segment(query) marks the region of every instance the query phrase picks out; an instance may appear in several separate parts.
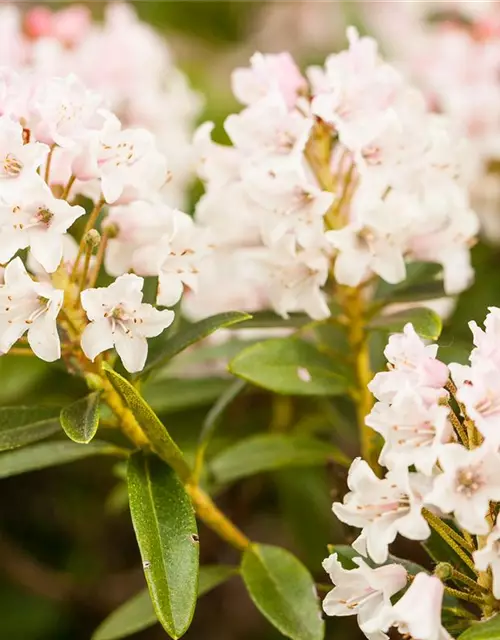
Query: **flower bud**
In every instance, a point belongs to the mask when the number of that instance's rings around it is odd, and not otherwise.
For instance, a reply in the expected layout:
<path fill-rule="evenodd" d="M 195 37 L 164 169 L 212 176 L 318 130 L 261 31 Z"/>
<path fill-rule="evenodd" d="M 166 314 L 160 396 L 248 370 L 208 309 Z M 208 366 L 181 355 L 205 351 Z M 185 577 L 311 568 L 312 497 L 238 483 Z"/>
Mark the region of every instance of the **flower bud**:
<path fill-rule="evenodd" d="M 103 383 L 101 378 L 99 375 L 92 373 L 85 373 L 85 379 L 87 386 L 93 391 L 98 391 L 103 389 Z"/>
<path fill-rule="evenodd" d="M 449 563 L 441 562 L 435 567 L 434 574 L 437 577 L 442 581 L 446 581 L 452 577 L 453 568 Z"/>
<path fill-rule="evenodd" d="M 99 246 L 101 240 L 101 236 L 99 232 L 94 229 L 90 229 L 85 236 L 85 242 L 87 246 L 93 250 Z"/>

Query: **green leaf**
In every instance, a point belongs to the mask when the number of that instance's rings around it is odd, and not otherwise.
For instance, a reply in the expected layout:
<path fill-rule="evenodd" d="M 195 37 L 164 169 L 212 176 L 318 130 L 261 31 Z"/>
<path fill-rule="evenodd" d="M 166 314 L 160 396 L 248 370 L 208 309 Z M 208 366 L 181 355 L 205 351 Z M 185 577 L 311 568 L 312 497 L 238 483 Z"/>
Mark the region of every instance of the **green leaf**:
<path fill-rule="evenodd" d="M 114 611 L 98 628 L 92 636 L 92 640 L 118 640 L 143 630 L 152 626 L 158 622 L 151 600 L 148 589 L 144 589 Z M 238 573 L 238 568 L 225 565 L 200 566 L 198 592 L 198 598 L 204 595 Z"/>
<path fill-rule="evenodd" d="M 271 311 L 258 311 L 252 313 L 252 316 L 241 325 L 240 329 L 271 328 L 298 328 L 311 323 L 311 317 L 305 314 L 295 313 L 289 314 L 289 318 L 284 318 Z"/>
<path fill-rule="evenodd" d="M 180 638 L 189 628 L 196 604 L 199 564 L 199 545 L 196 521 L 192 504 L 182 484 L 172 469 L 157 457 L 139 451 L 129 459 L 128 480 L 131 515 L 141 555 L 145 575 L 154 608 L 159 621 L 170 636 L 175 639 Z"/>
<path fill-rule="evenodd" d="M 31 471 L 64 464 L 95 455 L 123 455 L 124 451 L 113 445 L 103 442 L 95 441 L 85 446 L 66 441 L 54 441 L 39 444 L 0 454 L 0 478 L 10 477 Z"/>
<path fill-rule="evenodd" d="M 334 360 L 318 350 L 316 346 L 299 339 L 291 337 L 280 339 L 274 339 L 252 345 L 238 354 L 230 363 L 229 368 L 233 374 L 254 384 L 275 392 L 290 395 L 337 395 L 346 393 L 349 386 L 345 369 Z"/>
<path fill-rule="evenodd" d="M 208 336 L 213 333 L 218 329 L 227 327 L 251 318 L 250 314 L 239 312 L 226 312 L 205 319 L 191 325 L 175 334 L 163 344 L 160 353 L 156 354 L 137 377 L 142 379 L 157 368 L 162 366 L 177 354 L 184 350 L 194 343 Z"/>
<path fill-rule="evenodd" d="M 82 444 L 87 444 L 93 439 L 97 431 L 99 420 L 99 415 L 100 391 L 95 391 L 87 396 L 62 409 L 60 415 L 60 421 L 62 426 L 68 437 L 75 442 Z"/>
<path fill-rule="evenodd" d="M 104 363 L 103 368 L 106 375 L 115 390 L 120 394 L 142 429 L 150 441 L 154 450 L 163 460 L 167 460 L 181 478 L 186 480 L 190 475 L 190 470 L 181 451 L 155 413 L 145 401 L 131 383 Z"/>
<path fill-rule="evenodd" d="M 498 614 L 488 620 L 480 622 L 474 623 L 463 633 L 459 636 L 459 640 L 500 640 L 500 614 Z"/>
<path fill-rule="evenodd" d="M 379 315 L 372 319 L 367 326 L 370 329 L 380 330 L 391 333 L 401 332 L 407 323 L 412 323 L 417 334 L 423 338 L 435 340 L 439 337 L 442 329 L 442 322 L 440 316 L 430 309 L 423 307 L 418 308 L 414 308 L 387 315 Z"/>
<path fill-rule="evenodd" d="M 231 380 L 220 378 L 166 378 L 144 386 L 141 391 L 145 400 L 157 413 L 171 413 L 200 406 L 209 405 L 221 395 L 231 384 Z"/>
<path fill-rule="evenodd" d="M 56 433 L 60 430 L 59 418 L 59 409 L 50 407 L 31 407 L 18 406 L 14 407 L 0 407 L 0 451 L 5 451 L 21 447 L 46 438 Z"/>
<path fill-rule="evenodd" d="M 391 303 L 413 302 L 425 300 L 429 300 L 446 296 L 444 289 L 442 277 L 442 265 L 435 263 L 423 262 L 407 263 L 407 271 L 405 280 L 400 283 L 392 285 L 380 279 L 375 294 L 375 300 L 383 300 L 386 304 Z"/>
<path fill-rule="evenodd" d="M 208 413 L 203 423 L 200 433 L 198 447 L 206 447 L 219 423 L 225 410 L 242 391 L 246 385 L 245 381 L 239 380 L 234 380 L 224 391 L 219 397 L 217 401 L 212 407 Z"/>
<path fill-rule="evenodd" d="M 210 463 L 210 470 L 218 484 L 226 483 L 263 472 L 292 467 L 303 467 L 321 465 L 333 461 L 348 467 L 351 461 L 334 446 L 325 442 L 304 436 L 300 436 L 266 433 L 247 438 L 229 447 L 213 458 Z"/>
<path fill-rule="evenodd" d="M 244 552 L 241 568 L 242 576 L 251 599 L 267 620 L 284 635 L 292 640 L 322 640 L 324 636 L 324 625 L 313 579 L 305 567 L 290 552 L 274 546 L 254 544 Z"/>

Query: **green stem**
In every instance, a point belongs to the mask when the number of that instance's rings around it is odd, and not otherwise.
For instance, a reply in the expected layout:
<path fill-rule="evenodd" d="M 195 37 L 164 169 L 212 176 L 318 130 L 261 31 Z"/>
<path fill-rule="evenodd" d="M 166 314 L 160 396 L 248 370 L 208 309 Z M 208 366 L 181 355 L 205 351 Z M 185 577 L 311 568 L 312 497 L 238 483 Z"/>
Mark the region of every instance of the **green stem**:
<path fill-rule="evenodd" d="M 443 587 L 446 593 L 459 599 L 483 606 L 484 600 L 482 597 L 472 594 L 463 592 L 459 590 L 446 586 Z"/>

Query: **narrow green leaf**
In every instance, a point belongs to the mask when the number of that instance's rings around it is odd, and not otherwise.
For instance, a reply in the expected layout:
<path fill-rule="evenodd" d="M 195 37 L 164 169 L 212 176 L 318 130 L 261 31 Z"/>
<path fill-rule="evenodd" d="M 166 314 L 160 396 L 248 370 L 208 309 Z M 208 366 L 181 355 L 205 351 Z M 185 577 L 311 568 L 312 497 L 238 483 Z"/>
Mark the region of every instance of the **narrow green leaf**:
<path fill-rule="evenodd" d="M 312 344 L 296 338 L 274 339 L 252 345 L 238 354 L 230 363 L 229 368 L 233 374 L 254 384 L 275 392 L 290 395 L 321 395 L 325 396 L 343 394 L 347 391 L 349 384 L 346 374 L 346 370 Z"/>
<path fill-rule="evenodd" d="M 114 388 L 121 396 L 150 441 L 156 453 L 164 460 L 168 460 L 171 465 L 182 479 L 189 478 L 190 470 L 181 451 L 173 440 L 165 427 L 151 408 L 140 395 L 133 385 L 107 365 L 103 365 L 106 376 Z"/>
<path fill-rule="evenodd" d="M 199 547 L 196 521 L 192 504 L 182 484 L 172 469 L 157 457 L 139 451 L 129 459 L 128 480 L 131 515 L 143 563 L 144 572 L 155 611 L 159 621 L 170 636 L 175 639 L 180 638 L 190 626 L 196 604 L 199 566 Z"/>
<path fill-rule="evenodd" d="M 251 318 L 250 314 L 239 312 L 225 312 L 205 319 L 191 325 L 175 334 L 163 344 L 160 353 L 156 354 L 137 377 L 142 379 L 149 374 L 155 369 L 162 366 L 176 355 L 194 343 L 208 336 L 221 328 L 225 328 Z"/>
<path fill-rule="evenodd" d="M 426 339 L 436 340 L 440 335 L 442 328 L 442 322 L 440 316 L 429 308 L 421 307 L 419 308 L 414 308 L 387 315 L 378 315 L 369 322 L 368 327 L 370 329 L 381 330 L 390 333 L 394 333 L 401 332 L 407 323 L 411 323 L 417 334 Z"/>
<path fill-rule="evenodd" d="M 95 441 L 85 446 L 66 441 L 51 441 L 0 454 L 0 478 L 10 477 L 31 471 L 64 464 L 95 455 L 123 455 L 124 451 L 113 445 L 103 442 Z"/>
<path fill-rule="evenodd" d="M 96 391 L 91 393 L 87 396 L 62 409 L 60 415 L 60 421 L 63 428 L 69 438 L 75 442 L 82 444 L 87 444 L 93 439 L 97 431 L 99 420 L 99 406 L 101 391 Z"/>
<path fill-rule="evenodd" d="M 157 413 L 171 413 L 200 406 L 209 405 L 219 397 L 231 384 L 231 380 L 224 378 L 165 378 L 159 381 L 144 385 L 141 390 L 145 400 Z"/>
<path fill-rule="evenodd" d="M 307 314 L 295 313 L 290 314 L 288 318 L 284 318 L 271 311 L 258 311 L 252 313 L 252 316 L 241 325 L 241 329 L 270 328 L 299 328 L 312 322 L 311 319 Z"/>
<path fill-rule="evenodd" d="M 290 552 L 278 547 L 266 545 L 252 545 L 244 554 L 241 569 L 243 579 L 251 599 L 268 621 L 290 640 L 322 640 L 324 636 L 324 627 L 314 581 L 305 567 Z"/>
<path fill-rule="evenodd" d="M 334 446 L 322 441 L 304 436 L 300 436 L 266 433 L 247 438 L 229 447 L 213 458 L 210 463 L 210 470 L 217 482 L 222 483 L 233 482 L 242 478 L 264 472 L 293 467 L 303 467 L 321 465 L 333 461 L 348 467 L 351 461 Z"/>
<path fill-rule="evenodd" d="M 242 380 L 235 380 L 224 391 L 219 397 L 216 403 L 212 406 L 205 419 L 200 433 L 199 442 L 199 446 L 206 446 L 213 434 L 225 410 L 242 391 L 246 385 L 246 382 Z"/>
<path fill-rule="evenodd" d="M 385 304 L 392 303 L 413 302 L 421 300 L 429 300 L 446 296 L 444 289 L 442 275 L 443 270 L 441 264 L 426 262 L 416 262 L 407 264 L 406 271 L 407 271 L 405 280 L 399 283 L 392 285 L 380 279 L 374 296 L 376 300 L 383 300 Z"/>
<path fill-rule="evenodd" d="M 144 589 L 114 611 L 98 628 L 92 636 L 92 640 L 118 640 L 143 630 L 152 626 L 158 622 L 151 600 L 148 589 Z M 198 599 L 204 595 L 238 573 L 238 569 L 232 566 L 222 565 L 208 565 L 200 567 L 198 591 Z"/>
<path fill-rule="evenodd" d="M 498 614 L 488 620 L 480 622 L 474 623 L 463 633 L 459 636 L 459 640 L 500 640 L 500 614 Z"/>
<path fill-rule="evenodd" d="M 46 438 L 58 432 L 60 428 L 59 419 L 59 408 L 45 407 L 15 406 L 17 407 L 0 407 L 0 451 L 5 451 L 21 447 Z"/>

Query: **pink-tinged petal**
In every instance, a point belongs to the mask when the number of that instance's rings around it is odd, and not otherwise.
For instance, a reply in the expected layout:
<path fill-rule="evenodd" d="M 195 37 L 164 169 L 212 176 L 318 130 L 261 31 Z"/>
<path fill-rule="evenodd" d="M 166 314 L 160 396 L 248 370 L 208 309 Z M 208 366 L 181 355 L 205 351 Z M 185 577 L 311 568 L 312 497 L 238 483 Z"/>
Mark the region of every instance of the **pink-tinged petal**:
<path fill-rule="evenodd" d="M 59 359 L 61 355 L 61 349 L 59 336 L 57 330 L 55 319 L 50 317 L 47 313 L 45 313 L 32 323 L 28 330 L 28 341 L 31 348 L 38 357 L 48 362 L 52 362 Z"/>
<path fill-rule="evenodd" d="M 126 370 L 130 373 L 134 373 L 142 370 L 145 366 L 148 350 L 148 346 L 147 341 L 144 337 L 136 335 L 130 332 L 126 334 L 121 331 L 117 331 L 114 337 L 116 350 Z"/>
<path fill-rule="evenodd" d="M 109 321 L 105 319 L 94 322 L 91 322 L 83 331 L 81 342 L 82 349 L 87 357 L 93 362 L 97 356 L 104 351 L 113 348 L 114 344 L 114 339 Z"/>
<path fill-rule="evenodd" d="M 178 276 L 165 273 L 160 273 L 159 278 L 159 283 L 157 300 L 157 304 L 163 306 L 173 306 L 179 301 L 182 296 L 184 287 L 182 281 Z"/>
<path fill-rule="evenodd" d="M 94 288 L 90 289 L 87 289 L 82 292 L 80 296 L 82 306 L 90 321 L 98 321 L 104 318 L 104 314 L 107 310 L 106 298 L 107 290 L 106 288 Z"/>

